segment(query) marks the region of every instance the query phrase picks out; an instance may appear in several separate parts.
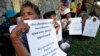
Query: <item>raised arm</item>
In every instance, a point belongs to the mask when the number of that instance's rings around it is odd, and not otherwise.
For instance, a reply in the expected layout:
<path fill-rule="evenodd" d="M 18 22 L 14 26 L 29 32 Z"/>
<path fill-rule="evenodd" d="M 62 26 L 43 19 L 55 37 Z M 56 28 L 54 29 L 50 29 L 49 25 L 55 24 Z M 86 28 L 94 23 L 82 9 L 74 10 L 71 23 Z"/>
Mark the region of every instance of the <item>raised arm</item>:
<path fill-rule="evenodd" d="M 29 52 L 28 51 L 20 40 L 19 37 L 21 32 L 24 32 L 29 28 L 27 24 L 23 23 L 19 24 L 18 24 L 12 31 L 10 35 L 11 40 L 16 52 L 17 56 L 29 56 Z"/>

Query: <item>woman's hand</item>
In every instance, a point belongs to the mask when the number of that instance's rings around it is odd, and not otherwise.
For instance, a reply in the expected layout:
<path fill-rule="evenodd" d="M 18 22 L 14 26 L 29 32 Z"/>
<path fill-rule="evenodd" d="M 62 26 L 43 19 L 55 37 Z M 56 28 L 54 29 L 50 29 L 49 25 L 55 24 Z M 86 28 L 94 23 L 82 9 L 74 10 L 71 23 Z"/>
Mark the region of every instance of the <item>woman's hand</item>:
<path fill-rule="evenodd" d="M 11 35 L 13 37 L 19 37 L 22 32 L 25 32 L 29 30 L 29 28 L 28 24 L 23 22 L 22 20 L 21 22 L 19 22 L 17 26 L 12 30 Z"/>
<path fill-rule="evenodd" d="M 18 38 L 22 32 L 25 32 L 29 30 L 29 28 L 28 24 L 27 24 L 22 21 L 20 21 L 17 26 L 13 29 L 10 35 L 11 40 L 16 52 L 17 56 L 29 56 L 29 52 L 28 51 L 19 38 Z"/>
<path fill-rule="evenodd" d="M 55 30 L 56 28 L 56 33 L 57 35 L 60 28 L 60 25 L 56 22 L 58 21 L 54 21 L 53 23 L 54 25 Z"/>
<path fill-rule="evenodd" d="M 71 22 L 69 19 L 67 22 L 67 27 Z"/>

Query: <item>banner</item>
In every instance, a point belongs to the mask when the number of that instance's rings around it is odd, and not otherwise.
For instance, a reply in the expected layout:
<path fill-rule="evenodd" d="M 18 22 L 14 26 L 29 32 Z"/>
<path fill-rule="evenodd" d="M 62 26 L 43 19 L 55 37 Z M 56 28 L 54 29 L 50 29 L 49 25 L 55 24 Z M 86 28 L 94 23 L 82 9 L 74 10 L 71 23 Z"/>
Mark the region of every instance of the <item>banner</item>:
<path fill-rule="evenodd" d="M 24 21 L 26 24 L 27 22 L 30 27 L 30 29 L 28 33 L 27 32 L 27 37 L 29 45 L 29 49 L 30 49 L 31 56 L 64 56 L 68 55 L 65 53 L 59 48 L 56 34 L 55 28 L 53 26 L 52 20 L 50 19 L 44 19 L 46 20 L 42 19 L 40 20 L 26 20 Z"/>
<path fill-rule="evenodd" d="M 82 22 L 81 24 L 82 18 L 80 17 L 76 18 L 71 18 L 70 22 L 71 20 L 71 23 L 69 25 L 69 34 L 72 35 L 82 35 Z"/>
<path fill-rule="evenodd" d="M 56 22 L 60 25 L 60 28 L 58 32 L 57 37 L 58 42 L 62 40 L 62 29 L 61 22 L 59 21 Z"/>
<path fill-rule="evenodd" d="M 100 20 L 97 20 L 93 22 L 93 20 L 91 20 L 87 19 L 85 25 L 83 33 L 83 36 L 95 37 L 97 33 L 100 23 Z"/>

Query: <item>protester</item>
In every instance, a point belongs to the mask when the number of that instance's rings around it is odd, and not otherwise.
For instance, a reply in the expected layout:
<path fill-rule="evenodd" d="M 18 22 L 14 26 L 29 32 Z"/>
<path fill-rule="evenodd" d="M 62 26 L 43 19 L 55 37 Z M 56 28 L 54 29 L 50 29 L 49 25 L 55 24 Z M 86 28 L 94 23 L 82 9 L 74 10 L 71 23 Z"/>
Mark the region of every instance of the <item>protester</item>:
<path fill-rule="evenodd" d="M 10 39 L 10 35 L 9 30 L 10 25 L 12 25 L 16 24 L 17 20 L 17 15 L 18 17 L 17 12 L 16 14 L 13 10 L 9 10 L 2 16 L 5 16 L 6 20 L 7 21 L 4 21 L 0 26 L 0 30 L 1 28 L 0 33 L 0 42 L 2 45 L 0 47 L 0 52 L 2 56 L 15 56 L 15 51 Z"/>
<path fill-rule="evenodd" d="M 60 26 L 57 22 L 57 17 L 55 11 L 48 11 L 50 12 L 46 12 L 43 16 L 44 19 L 53 19 L 53 23 L 55 24 L 55 28 L 57 32 L 55 33 L 58 33 L 59 29 L 60 28 L 56 29 L 56 25 L 60 27 Z"/>
<path fill-rule="evenodd" d="M 88 14 L 84 13 L 86 14 L 82 13 L 80 15 L 82 18 L 82 33 L 83 33 L 86 20 L 88 16 Z"/>
<path fill-rule="evenodd" d="M 68 42 L 69 44 L 70 39 L 68 27 L 71 22 L 71 13 L 70 8 L 67 8 L 66 10 L 65 8 L 64 15 L 66 17 L 61 20 L 62 26 L 62 34 L 63 36 L 64 42 Z M 69 46 L 67 49 L 70 47 L 70 43 Z"/>
<path fill-rule="evenodd" d="M 77 17 L 79 17 L 81 12 L 81 3 L 78 3 L 77 8 Z"/>
<path fill-rule="evenodd" d="M 87 2 L 89 0 L 83 0 L 82 2 L 81 11 L 86 13 L 87 11 L 87 6 L 86 8 Z"/>
<path fill-rule="evenodd" d="M 65 17 L 64 16 L 65 5 L 64 7 L 62 3 L 59 8 L 59 11 L 61 15 L 61 18 Z"/>
<path fill-rule="evenodd" d="M 5 28 L 1 29 L 3 30 L 3 31 L 3 32 L 2 31 L 0 31 L 1 32 L 3 33 L 4 32 L 10 32 L 9 31 L 9 26 L 12 25 L 16 24 L 17 21 L 16 16 L 17 18 L 17 13 L 16 13 L 12 10 L 8 10 L 3 16 L 5 17 L 6 21 L 5 21 L 0 25 Z"/>
<path fill-rule="evenodd" d="M 62 19 L 63 17 L 64 19 L 64 11 L 66 8 L 70 8 L 69 1 L 70 0 L 61 0 L 61 5 L 60 3 L 59 11 Z"/>
<path fill-rule="evenodd" d="M 54 20 L 56 25 L 57 23 L 58 25 L 57 20 L 56 13 L 53 11 L 49 11 L 51 12 L 46 12 L 43 17 L 45 18 L 43 19 L 50 19 L 50 18 Z M 60 45 L 61 49 L 65 50 L 69 48 L 71 46 L 66 42 L 61 42 L 65 40 L 64 39 L 59 42 L 59 47 Z M 58 30 L 59 30 L 59 29 L 58 28 Z M 57 31 L 57 30 L 56 29 L 56 31 Z"/>
<path fill-rule="evenodd" d="M 13 45 L 15 48 L 15 49 L 17 56 L 29 56 L 30 54 L 28 51 L 27 46 L 28 45 L 24 44 L 23 43 L 19 38 L 20 34 L 23 33 L 28 33 L 26 32 L 30 29 L 29 28 L 28 24 L 24 23 L 23 20 L 32 20 L 39 19 L 41 17 L 40 12 L 37 6 L 31 3 L 31 2 L 27 2 L 24 4 L 23 5 L 20 12 L 21 12 L 21 20 L 19 24 L 13 29 L 10 35 Z M 58 27 L 57 25 L 56 28 Z M 26 38 L 25 36 L 24 38 Z M 26 42 L 25 40 L 24 42 Z"/>
<path fill-rule="evenodd" d="M 90 13 L 90 15 L 89 19 L 92 20 L 96 20 L 94 19 L 95 17 L 97 21 L 98 19 L 98 18 L 95 12 L 94 11 Z"/>
<path fill-rule="evenodd" d="M 70 39 L 69 35 L 68 26 L 70 23 L 71 14 L 70 7 L 67 7 L 67 8 L 63 5 L 61 5 L 61 7 L 59 9 L 61 15 L 61 19 L 62 29 L 62 34 L 63 40 L 61 42 L 66 42 L 64 43 L 61 45 L 59 46 L 64 48 L 61 48 L 64 50 L 69 48 L 70 46 L 70 44 L 68 43 L 69 41 L 69 37 Z M 68 45 L 68 47 L 66 47 L 67 44 L 66 43 L 67 41 Z"/>
<path fill-rule="evenodd" d="M 61 0 L 62 5 L 67 8 L 71 7 L 70 6 L 70 0 Z"/>
<path fill-rule="evenodd" d="M 50 11 L 45 13 L 44 12 L 43 18 L 46 19 L 54 19 L 52 20 L 57 21 L 57 17 L 55 11 Z"/>
<path fill-rule="evenodd" d="M 84 22 L 84 26 L 86 25 L 91 25 L 87 23 L 88 22 L 91 23 L 92 26 L 93 24 L 96 24 L 94 23 L 92 24 L 92 22 L 97 22 L 99 19 L 96 14 L 95 11 L 92 11 L 92 12 L 91 11 L 87 19 L 85 20 L 85 22 Z M 87 38 L 87 39 L 90 39 L 93 38 L 94 36 L 87 36 L 87 35 L 85 36 L 85 35 L 83 37 Z M 86 31 L 86 29 L 88 29 L 88 27 L 87 26 L 86 27 L 84 27 L 85 29 L 84 29 L 84 33 Z M 99 25 L 97 24 L 97 25 Z M 93 31 L 91 30 L 91 31 Z M 94 27 L 95 28 L 95 27 Z M 88 34 L 89 35 L 89 34 Z M 93 34 L 92 34 L 93 35 Z"/>
<path fill-rule="evenodd" d="M 71 6 L 71 10 L 72 14 L 71 12 L 73 18 L 74 17 L 76 16 L 76 6 L 77 8 L 76 1 L 74 0 L 72 0 Z"/>
<path fill-rule="evenodd" d="M 69 37 L 68 26 L 70 24 L 71 20 L 71 13 L 70 8 L 66 9 L 65 8 L 64 15 L 65 13 L 65 18 L 62 19 L 62 24 L 63 36 L 64 38 Z M 67 34 L 66 35 L 66 33 L 67 33 Z"/>

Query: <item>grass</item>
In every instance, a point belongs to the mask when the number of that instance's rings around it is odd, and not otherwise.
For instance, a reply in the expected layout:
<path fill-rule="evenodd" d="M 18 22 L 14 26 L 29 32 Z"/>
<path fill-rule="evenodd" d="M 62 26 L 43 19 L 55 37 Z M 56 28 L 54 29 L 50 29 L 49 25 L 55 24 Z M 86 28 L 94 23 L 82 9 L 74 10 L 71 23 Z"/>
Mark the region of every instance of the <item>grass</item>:
<path fill-rule="evenodd" d="M 100 56 L 100 29 L 99 29 L 96 37 L 94 38 L 84 38 L 86 37 L 82 38 L 83 37 L 80 38 L 76 37 L 72 37 L 71 44 L 71 48 L 70 48 L 67 50 L 68 56 Z"/>

